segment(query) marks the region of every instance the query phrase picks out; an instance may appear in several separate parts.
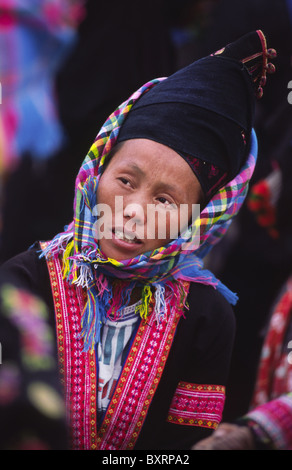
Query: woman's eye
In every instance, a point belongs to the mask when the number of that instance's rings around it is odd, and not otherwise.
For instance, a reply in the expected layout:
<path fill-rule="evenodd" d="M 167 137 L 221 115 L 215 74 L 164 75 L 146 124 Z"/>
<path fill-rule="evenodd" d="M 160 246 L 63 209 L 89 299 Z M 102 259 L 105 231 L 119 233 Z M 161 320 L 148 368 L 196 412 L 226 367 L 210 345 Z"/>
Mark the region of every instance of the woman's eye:
<path fill-rule="evenodd" d="M 167 198 L 163 197 L 160 197 L 156 199 L 162 204 L 165 205 L 169 205 L 171 204 L 169 200 Z"/>
<path fill-rule="evenodd" d="M 130 184 L 129 180 L 123 177 L 120 177 L 119 179 L 123 184 L 128 185 Z"/>
<path fill-rule="evenodd" d="M 173 199 L 169 197 L 169 198 L 161 196 L 157 198 L 158 203 L 162 205 L 160 206 L 163 207 L 163 208 L 171 211 L 173 210 L 177 210 L 177 205 L 173 200 Z"/>

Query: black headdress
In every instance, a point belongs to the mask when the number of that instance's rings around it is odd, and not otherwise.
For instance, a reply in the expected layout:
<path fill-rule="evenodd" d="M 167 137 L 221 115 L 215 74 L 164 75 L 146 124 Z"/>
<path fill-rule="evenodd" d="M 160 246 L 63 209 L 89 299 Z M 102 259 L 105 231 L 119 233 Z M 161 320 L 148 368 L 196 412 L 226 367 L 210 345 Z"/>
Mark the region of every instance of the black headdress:
<path fill-rule="evenodd" d="M 244 162 L 249 150 L 250 135 L 253 128 L 256 97 L 261 97 L 267 73 L 274 70 L 273 64 L 268 63 L 268 59 L 276 56 L 275 50 L 267 50 L 265 35 L 259 30 L 250 33 L 213 54 L 197 61 L 175 73 L 150 90 L 135 103 L 120 131 L 118 141 L 139 138 L 147 138 L 168 146 L 176 151 L 189 163 L 199 180 L 207 198 L 211 197 L 214 192 L 237 174 Z"/>

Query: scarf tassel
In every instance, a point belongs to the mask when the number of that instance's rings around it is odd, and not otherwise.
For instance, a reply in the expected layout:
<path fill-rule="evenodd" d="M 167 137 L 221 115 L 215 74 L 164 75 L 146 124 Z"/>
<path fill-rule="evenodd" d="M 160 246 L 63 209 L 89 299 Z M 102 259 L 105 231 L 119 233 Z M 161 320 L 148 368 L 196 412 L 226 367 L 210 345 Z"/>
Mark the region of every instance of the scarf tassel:
<path fill-rule="evenodd" d="M 99 303 L 97 299 L 98 294 L 94 285 L 91 285 L 89 289 L 88 288 L 87 302 L 84 309 L 82 313 L 81 322 L 81 336 L 84 341 L 84 352 L 93 351 L 96 344 L 100 341 L 100 337 L 103 320 Z"/>
<path fill-rule="evenodd" d="M 234 306 L 237 303 L 238 299 L 238 295 L 232 291 L 220 281 L 218 281 L 218 283 L 216 287 L 219 292 L 223 295 L 230 304 Z"/>
<path fill-rule="evenodd" d="M 140 309 L 140 314 L 141 318 L 145 320 L 148 318 L 149 314 L 149 306 L 151 302 L 152 298 L 152 293 L 150 285 L 146 285 L 143 287 L 142 294 L 142 301 Z"/>
<path fill-rule="evenodd" d="M 155 284 L 155 305 L 154 309 L 157 322 L 161 321 L 165 318 L 166 314 L 166 305 L 165 292 L 165 288 L 163 285 L 159 283 L 160 284 Z"/>

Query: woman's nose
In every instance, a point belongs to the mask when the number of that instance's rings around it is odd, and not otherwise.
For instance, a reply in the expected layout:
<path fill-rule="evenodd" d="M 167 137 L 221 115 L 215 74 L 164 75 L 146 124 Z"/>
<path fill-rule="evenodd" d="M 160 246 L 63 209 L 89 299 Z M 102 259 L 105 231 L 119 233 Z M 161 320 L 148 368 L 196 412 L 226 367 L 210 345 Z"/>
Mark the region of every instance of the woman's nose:
<path fill-rule="evenodd" d="M 128 203 L 124 208 L 124 212 L 123 214 L 126 219 L 131 219 L 136 223 L 141 225 L 146 223 L 146 214 L 143 206 L 139 203 Z"/>
<path fill-rule="evenodd" d="M 124 208 L 123 213 L 124 217 L 128 219 L 132 219 L 136 224 L 145 225 L 147 218 L 147 201 L 144 194 L 135 193 L 134 197 L 126 198 L 124 202 Z"/>

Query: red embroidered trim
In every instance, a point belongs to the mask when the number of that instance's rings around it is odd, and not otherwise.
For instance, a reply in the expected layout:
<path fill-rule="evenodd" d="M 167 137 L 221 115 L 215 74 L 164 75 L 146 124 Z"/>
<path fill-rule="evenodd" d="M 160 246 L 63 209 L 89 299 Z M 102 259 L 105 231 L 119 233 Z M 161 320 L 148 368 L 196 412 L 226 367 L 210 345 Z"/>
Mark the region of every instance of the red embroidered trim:
<path fill-rule="evenodd" d="M 291 310 L 292 300 L 292 281 L 290 278 L 286 284 L 285 289 L 274 309 L 270 322 L 268 331 L 266 335 L 262 349 L 262 353 L 258 371 L 254 394 L 251 404 L 251 409 L 268 402 L 284 394 L 291 390 L 292 378 L 292 363 L 287 359 L 288 351 L 288 338 L 286 338 L 290 322 L 292 321 L 292 314 Z M 287 341 L 287 346 L 284 342 Z"/>
<path fill-rule="evenodd" d="M 147 323 L 142 321 L 126 362 L 113 397 L 110 403 L 102 426 L 99 432 L 97 442 L 100 449 L 114 450 L 117 449 L 129 450 L 133 449 L 136 442 L 162 374 L 172 343 L 178 322 L 181 316 L 178 312 L 174 312 L 170 316 L 167 321 L 163 321 L 157 326 L 155 316 L 151 315 Z"/>
<path fill-rule="evenodd" d="M 277 450 L 292 450 L 292 429 L 291 425 L 292 419 L 292 393 L 282 396 L 257 407 L 247 414 L 247 419 L 252 420 L 260 426 L 262 431 L 269 436 Z"/>
<path fill-rule="evenodd" d="M 63 278 L 60 260 L 54 259 L 48 259 L 47 264 L 49 272 L 55 309 L 57 340 L 60 376 L 63 387 L 66 407 L 69 431 L 70 447 L 77 450 L 96 449 L 96 366 L 94 353 L 83 353 L 83 341 L 80 336 L 80 313 L 83 309 L 85 300 L 82 289 L 70 286 Z"/>
<path fill-rule="evenodd" d="M 174 395 L 167 420 L 170 423 L 202 427 L 216 429 L 221 420 L 225 401 L 225 386 L 209 385 L 202 385 L 189 383 L 180 381 Z"/>

